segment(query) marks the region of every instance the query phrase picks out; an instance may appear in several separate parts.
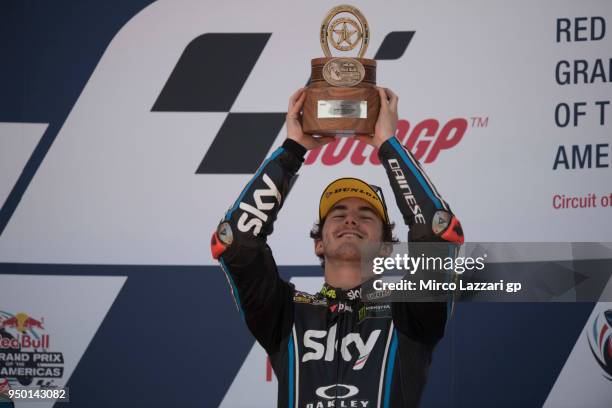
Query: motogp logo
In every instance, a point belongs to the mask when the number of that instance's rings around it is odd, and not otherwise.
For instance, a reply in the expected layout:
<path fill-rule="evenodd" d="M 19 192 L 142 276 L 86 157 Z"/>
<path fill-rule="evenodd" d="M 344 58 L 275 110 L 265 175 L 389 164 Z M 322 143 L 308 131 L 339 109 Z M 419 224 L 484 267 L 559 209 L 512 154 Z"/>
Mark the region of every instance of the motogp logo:
<path fill-rule="evenodd" d="M 603 376 L 612 382 L 612 308 L 598 315 L 594 321 L 592 326 L 588 334 L 589 345 L 595 359 L 604 372 Z"/>
<path fill-rule="evenodd" d="M 455 147 L 463 138 L 468 127 L 468 120 L 464 118 L 455 118 L 442 123 L 436 119 L 430 118 L 418 122 L 411 127 L 410 122 L 403 119 L 399 121 L 396 136 L 400 142 L 412 152 L 416 159 L 426 164 L 434 162 L 442 151 Z M 357 141 L 352 138 L 337 138 L 334 142 L 309 151 L 303 164 L 308 165 L 320 163 L 326 166 L 332 166 L 349 161 L 353 165 L 360 166 L 367 162 L 373 165 L 381 165 L 378 156 L 378 149 L 371 150 L 364 141 Z"/>

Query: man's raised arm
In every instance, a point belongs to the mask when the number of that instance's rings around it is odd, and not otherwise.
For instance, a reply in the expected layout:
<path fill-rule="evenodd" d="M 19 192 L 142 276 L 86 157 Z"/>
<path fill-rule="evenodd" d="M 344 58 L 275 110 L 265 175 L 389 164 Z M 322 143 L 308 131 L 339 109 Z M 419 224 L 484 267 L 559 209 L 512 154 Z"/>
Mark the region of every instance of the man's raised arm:
<path fill-rule="evenodd" d="M 398 115 L 397 110 L 398 98 L 391 90 L 380 88 L 381 108 L 374 137 L 369 139 L 365 136 L 358 137 L 379 148 L 379 158 L 387 173 L 398 206 L 406 223 L 409 227 L 408 241 L 411 254 L 418 256 L 422 253 L 427 256 L 455 257 L 456 249 L 465 241 L 461 225 L 425 173 L 420 164 L 395 136 Z M 443 336 L 446 323 L 452 305 L 450 301 L 446 303 L 437 302 L 433 303 L 397 303 L 393 305 L 393 318 L 398 330 L 414 340 L 433 346 Z"/>
<path fill-rule="evenodd" d="M 315 147 L 330 141 L 326 138 L 315 139 L 302 133 L 298 118 L 304 98 L 302 89 L 291 96 L 287 118 L 288 138 L 261 166 L 225 215 L 211 238 L 211 249 L 213 257 L 218 260 L 226 276 L 237 306 L 252 333 L 268 352 L 273 351 L 291 328 L 293 312 L 293 287 L 279 277 L 277 269 L 271 250 L 266 242 L 267 236 L 273 232 L 273 224 L 302 162 L 307 149 Z"/>

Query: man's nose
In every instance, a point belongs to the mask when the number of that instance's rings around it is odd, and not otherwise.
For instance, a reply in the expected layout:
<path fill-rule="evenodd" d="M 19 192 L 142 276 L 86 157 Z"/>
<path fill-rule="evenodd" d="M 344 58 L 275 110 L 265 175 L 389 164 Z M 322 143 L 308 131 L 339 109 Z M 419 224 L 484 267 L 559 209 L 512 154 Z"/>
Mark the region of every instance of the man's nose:
<path fill-rule="evenodd" d="M 351 214 L 347 214 L 344 221 L 346 225 L 357 225 L 357 217 Z"/>

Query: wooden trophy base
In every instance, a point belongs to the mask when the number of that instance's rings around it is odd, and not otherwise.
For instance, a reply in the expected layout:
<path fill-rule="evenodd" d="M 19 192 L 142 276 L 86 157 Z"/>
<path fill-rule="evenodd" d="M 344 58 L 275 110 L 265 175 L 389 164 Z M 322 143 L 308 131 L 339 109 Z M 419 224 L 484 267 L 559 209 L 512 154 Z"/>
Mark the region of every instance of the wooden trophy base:
<path fill-rule="evenodd" d="M 306 94 L 303 109 L 302 126 L 304 133 L 322 135 L 335 135 L 373 134 L 380 107 L 380 101 L 379 94 L 376 88 L 375 75 L 376 61 L 368 59 L 358 58 L 352 59 L 360 62 L 365 69 L 365 75 L 360 82 L 352 86 L 334 86 L 327 82 L 323 77 L 322 71 L 325 64 L 334 58 L 317 58 L 312 60 L 312 69 L 311 80 L 305 91 Z"/>

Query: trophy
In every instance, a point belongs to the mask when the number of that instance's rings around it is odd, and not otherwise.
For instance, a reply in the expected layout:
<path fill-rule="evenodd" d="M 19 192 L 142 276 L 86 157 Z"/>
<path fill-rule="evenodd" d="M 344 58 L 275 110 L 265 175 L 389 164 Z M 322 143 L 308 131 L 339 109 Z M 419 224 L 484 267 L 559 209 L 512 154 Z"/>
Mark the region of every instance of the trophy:
<path fill-rule="evenodd" d="M 306 95 L 303 108 L 302 126 L 304 133 L 323 135 L 373 134 L 380 107 L 380 100 L 376 85 L 376 60 L 363 58 L 369 42 L 369 28 L 366 19 L 358 9 L 349 5 L 341 5 L 330 10 L 320 26 L 320 41 L 325 57 L 312 59 L 310 81 L 305 91 Z M 329 45 L 341 52 L 348 52 L 360 46 L 357 57 L 333 57 Z"/>

